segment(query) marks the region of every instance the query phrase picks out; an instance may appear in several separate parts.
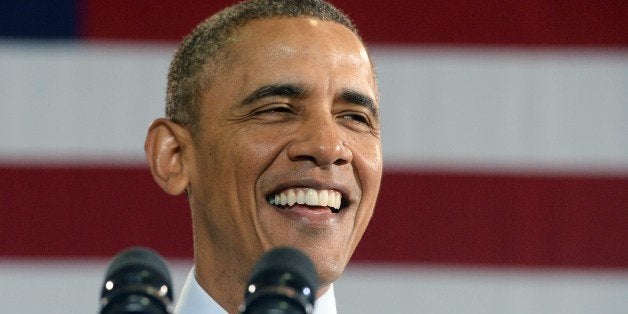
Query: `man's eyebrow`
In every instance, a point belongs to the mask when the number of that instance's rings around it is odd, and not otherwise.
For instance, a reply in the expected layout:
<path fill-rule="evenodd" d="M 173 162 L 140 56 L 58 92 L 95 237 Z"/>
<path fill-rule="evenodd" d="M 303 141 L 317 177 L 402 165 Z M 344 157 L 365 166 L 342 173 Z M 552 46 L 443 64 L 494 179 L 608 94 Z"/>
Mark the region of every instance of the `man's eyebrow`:
<path fill-rule="evenodd" d="M 276 96 L 292 97 L 296 97 L 300 98 L 305 96 L 305 90 L 301 87 L 295 84 L 288 83 L 284 84 L 274 84 L 264 85 L 259 87 L 252 92 L 245 98 L 241 102 L 242 105 L 247 105 L 264 98 Z"/>
<path fill-rule="evenodd" d="M 376 117 L 378 117 L 378 109 L 376 106 L 374 99 L 367 95 L 358 91 L 352 90 L 347 89 L 342 92 L 341 97 L 344 101 L 354 104 L 360 105 L 366 107 Z"/>

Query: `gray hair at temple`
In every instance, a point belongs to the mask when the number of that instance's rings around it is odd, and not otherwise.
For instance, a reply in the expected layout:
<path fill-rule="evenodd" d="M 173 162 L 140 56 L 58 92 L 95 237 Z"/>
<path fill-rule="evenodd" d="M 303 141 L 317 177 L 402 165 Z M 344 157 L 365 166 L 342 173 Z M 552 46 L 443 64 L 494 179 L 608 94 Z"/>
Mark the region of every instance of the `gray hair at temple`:
<path fill-rule="evenodd" d="M 228 62 L 230 39 L 235 30 L 252 20 L 270 18 L 307 16 L 326 21 L 331 21 L 344 25 L 355 34 L 362 41 L 360 36 L 352 21 L 341 11 L 332 5 L 322 0 L 252 0 L 242 2 L 229 7 L 217 13 L 200 23 L 183 41 L 176 52 L 170 66 L 168 76 L 166 103 L 166 116 L 174 122 L 190 127 L 192 131 L 196 130 L 199 117 L 200 100 L 203 91 L 207 89 L 221 72 Z"/>

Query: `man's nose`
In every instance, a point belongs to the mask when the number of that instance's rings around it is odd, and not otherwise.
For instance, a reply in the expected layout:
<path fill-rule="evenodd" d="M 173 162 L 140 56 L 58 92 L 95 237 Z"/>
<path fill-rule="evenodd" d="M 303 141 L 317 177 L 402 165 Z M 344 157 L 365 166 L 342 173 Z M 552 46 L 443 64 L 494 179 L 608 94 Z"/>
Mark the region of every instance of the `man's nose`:
<path fill-rule="evenodd" d="M 311 121 L 304 121 L 299 128 L 295 136 L 293 141 L 288 148 L 288 156 L 293 161 L 310 161 L 319 166 L 344 165 L 352 162 L 353 154 L 349 147 L 345 146 L 341 133 L 340 126 L 335 122 L 333 117 L 327 117 L 322 119 L 311 119 Z"/>

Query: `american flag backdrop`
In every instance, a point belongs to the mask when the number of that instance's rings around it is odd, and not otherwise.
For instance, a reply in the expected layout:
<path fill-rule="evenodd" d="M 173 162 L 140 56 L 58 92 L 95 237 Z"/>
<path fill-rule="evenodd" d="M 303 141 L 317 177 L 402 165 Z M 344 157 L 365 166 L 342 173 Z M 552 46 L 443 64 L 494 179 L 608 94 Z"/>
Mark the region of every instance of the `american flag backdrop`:
<path fill-rule="evenodd" d="M 367 43 L 377 68 L 381 97 L 385 173 L 375 215 L 344 277 L 335 285 L 340 313 L 628 313 L 628 2 L 617 0 L 427 0 L 423 1 L 339 0 L 332 2 L 353 18 Z M 144 161 L 143 142 L 149 122 L 163 115 L 167 66 L 179 40 L 203 19 L 232 2 L 224 0 L 0 0 L 0 304 L 2 313 L 96 313 L 100 286 L 108 259 L 127 246 L 146 245 L 162 253 L 172 265 L 178 292 L 192 261 L 192 240 L 189 210 L 184 197 L 166 196 L 153 181 Z"/>

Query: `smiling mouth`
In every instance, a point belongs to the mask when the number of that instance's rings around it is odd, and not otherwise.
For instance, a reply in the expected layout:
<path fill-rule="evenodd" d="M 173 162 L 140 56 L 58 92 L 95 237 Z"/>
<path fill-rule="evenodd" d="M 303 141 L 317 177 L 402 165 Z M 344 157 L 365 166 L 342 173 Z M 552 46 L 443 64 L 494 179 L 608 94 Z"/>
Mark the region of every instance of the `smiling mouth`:
<path fill-rule="evenodd" d="M 284 209 L 291 207 L 296 204 L 317 207 L 328 207 L 332 213 L 337 213 L 339 212 L 348 205 L 340 192 L 333 190 L 319 190 L 311 188 L 291 188 L 280 192 L 272 194 L 268 196 L 268 202 L 276 207 Z"/>

